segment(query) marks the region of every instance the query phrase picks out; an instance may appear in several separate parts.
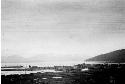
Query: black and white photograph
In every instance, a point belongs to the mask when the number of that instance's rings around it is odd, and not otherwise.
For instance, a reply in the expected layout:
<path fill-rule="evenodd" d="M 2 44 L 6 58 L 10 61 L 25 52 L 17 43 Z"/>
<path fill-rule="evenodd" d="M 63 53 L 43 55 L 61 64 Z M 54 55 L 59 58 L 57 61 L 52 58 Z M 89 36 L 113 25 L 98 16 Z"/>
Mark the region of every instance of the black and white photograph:
<path fill-rule="evenodd" d="M 125 84 L 125 0 L 1 0 L 1 84 Z"/>

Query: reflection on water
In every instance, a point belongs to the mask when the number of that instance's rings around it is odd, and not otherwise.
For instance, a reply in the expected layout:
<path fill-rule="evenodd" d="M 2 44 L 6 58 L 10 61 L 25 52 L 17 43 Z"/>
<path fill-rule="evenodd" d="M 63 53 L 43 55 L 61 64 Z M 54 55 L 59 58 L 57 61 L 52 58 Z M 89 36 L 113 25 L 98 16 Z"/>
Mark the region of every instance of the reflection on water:
<path fill-rule="evenodd" d="M 63 78 L 61 77 L 51 77 L 57 79 Z"/>
<path fill-rule="evenodd" d="M 79 62 L 75 61 L 70 61 L 68 62 L 42 62 L 28 63 L 1 63 L 1 66 L 6 66 L 4 65 L 9 66 L 15 66 L 19 65 L 17 66 L 21 65 L 25 67 L 28 67 L 29 65 L 34 66 L 44 67 L 51 66 L 72 66 L 78 64 L 84 63 L 84 61 L 77 61 Z"/>
<path fill-rule="evenodd" d="M 1 71 L 1 75 L 5 75 L 18 74 L 25 74 L 36 73 L 40 71 Z"/>
<path fill-rule="evenodd" d="M 105 63 L 101 61 L 99 62 L 95 61 L 91 62 L 81 61 L 70 61 L 66 62 L 42 62 L 28 63 L 1 63 L 1 66 L 20 66 L 20 65 L 24 67 L 28 67 L 29 65 L 34 66 L 42 67 L 46 67 L 51 66 L 49 67 L 54 66 L 71 66 L 84 63 L 89 64 L 101 64 Z"/>
<path fill-rule="evenodd" d="M 85 69 L 81 69 L 81 71 L 86 71 L 90 69 L 86 68 Z"/>
<path fill-rule="evenodd" d="M 46 79 L 48 78 L 41 78 L 45 80 Z"/>
<path fill-rule="evenodd" d="M 49 70 L 45 69 L 47 70 L 43 70 L 31 71 L 1 71 L 1 75 L 6 75 L 19 74 L 27 74 L 41 72 L 39 73 L 52 72 L 56 72 L 54 73 L 58 72 L 62 72 L 61 71 Z"/>

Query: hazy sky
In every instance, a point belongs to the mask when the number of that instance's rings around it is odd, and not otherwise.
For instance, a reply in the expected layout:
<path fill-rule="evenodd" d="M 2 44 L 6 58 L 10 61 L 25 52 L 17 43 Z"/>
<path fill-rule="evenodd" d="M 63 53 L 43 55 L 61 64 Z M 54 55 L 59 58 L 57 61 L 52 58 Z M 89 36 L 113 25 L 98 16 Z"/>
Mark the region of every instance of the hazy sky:
<path fill-rule="evenodd" d="M 76 59 L 81 58 L 85 59 L 93 56 L 108 52 L 119 49 L 125 48 L 125 0 L 2 0 L 2 56 L 10 56 L 15 55 L 24 57 L 28 57 L 40 55 L 48 56 L 49 59 L 54 59 L 57 57 L 62 56 L 61 59 L 68 57 L 68 56 L 72 58 L 74 55 Z"/>

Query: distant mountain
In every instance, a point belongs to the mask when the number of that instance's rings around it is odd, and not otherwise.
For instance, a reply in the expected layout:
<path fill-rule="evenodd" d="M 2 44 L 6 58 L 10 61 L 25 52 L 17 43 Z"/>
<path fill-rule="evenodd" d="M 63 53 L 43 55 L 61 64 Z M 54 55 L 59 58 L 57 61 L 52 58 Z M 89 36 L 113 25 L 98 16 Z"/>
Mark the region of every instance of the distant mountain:
<path fill-rule="evenodd" d="M 100 55 L 87 59 L 86 61 L 102 61 L 114 63 L 125 63 L 125 49 L 120 49 L 122 50 L 117 50 L 112 52 Z"/>
<path fill-rule="evenodd" d="M 13 55 L 11 56 L 2 56 L 1 58 L 1 62 L 4 63 L 24 63 L 35 62 L 39 62 L 43 60 L 41 56 L 41 58 L 39 57 L 33 57 L 25 58 L 17 55 Z"/>
<path fill-rule="evenodd" d="M 73 61 L 80 61 L 82 58 L 83 57 L 79 58 L 77 57 L 76 59 L 76 55 L 57 55 L 59 56 L 55 55 L 51 54 L 52 55 L 43 54 L 39 54 L 41 55 L 38 55 L 27 58 L 22 57 L 18 55 L 4 56 L 1 57 L 1 62 L 4 63 L 31 63 L 35 62 L 33 63 L 38 62 L 63 62 L 66 61 L 64 62 Z"/>
<path fill-rule="evenodd" d="M 20 56 L 14 55 L 10 56 L 1 56 L 1 63 L 19 63 L 27 61 L 26 60 L 26 59 Z"/>

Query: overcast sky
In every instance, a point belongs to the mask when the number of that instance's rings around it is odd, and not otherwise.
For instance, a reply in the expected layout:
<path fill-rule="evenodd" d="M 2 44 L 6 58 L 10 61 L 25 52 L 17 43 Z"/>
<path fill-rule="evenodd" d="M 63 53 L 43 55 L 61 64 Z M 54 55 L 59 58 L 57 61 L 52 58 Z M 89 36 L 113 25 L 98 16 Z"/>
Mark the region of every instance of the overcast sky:
<path fill-rule="evenodd" d="M 10 56 L 15 55 L 17 56 L 28 57 L 40 55 L 48 56 L 49 59 L 54 59 L 57 57 L 62 56 L 61 59 L 68 57 L 68 56 L 72 58 L 75 54 L 76 59 L 81 58 L 85 59 L 93 56 L 119 49 L 125 48 L 125 1 L 123 0 L 2 0 L 2 56 Z"/>

